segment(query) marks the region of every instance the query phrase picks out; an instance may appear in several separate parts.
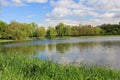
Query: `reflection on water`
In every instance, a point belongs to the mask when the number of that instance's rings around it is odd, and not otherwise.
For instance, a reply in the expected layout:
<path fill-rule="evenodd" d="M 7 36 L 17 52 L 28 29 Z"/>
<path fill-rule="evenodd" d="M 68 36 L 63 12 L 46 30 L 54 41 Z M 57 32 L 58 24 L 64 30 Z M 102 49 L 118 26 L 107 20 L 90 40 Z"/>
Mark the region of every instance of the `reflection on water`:
<path fill-rule="evenodd" d="M 82 62 L 86 63 L 87 64 L 93 64 L 109 66 L 112 68 L 120 69 L 120 58 L 119 60 L 120 52 L 120 37 L 98 37 L 94 38 L 72 38 L 68 39 L 54 40 L 50 40 L 36 41 L 20 42 L 12 43 L 8 43 L 0 44 L 1 45 L 0 50 L 1 53 L 6 52 L 10 52 L 8 53 L 15 52 L 20 52 L 24 54 L 28 54 L 34 56 L 34 57 L 38 57 L 44 60 L 49 59 L 54 61 L 55 62 L 62 64 L 69 64 L 73 63 L 80 64 Z"/>

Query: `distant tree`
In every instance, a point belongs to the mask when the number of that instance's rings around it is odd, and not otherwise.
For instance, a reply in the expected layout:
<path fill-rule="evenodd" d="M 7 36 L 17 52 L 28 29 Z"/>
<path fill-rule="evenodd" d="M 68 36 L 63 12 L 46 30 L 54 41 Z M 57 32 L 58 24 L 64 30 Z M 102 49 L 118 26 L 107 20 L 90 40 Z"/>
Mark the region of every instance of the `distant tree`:
<path fill-rule="evenodd" d="M 80 35 L 83 36 L 90 34 L 89 33 L 89 31 L 87 30 L 89 30 L 87 26 L 84 26 L 80 27 Z"/>
<path fill-rule="evenodd" d="M 78 26 L 74 26 L 72 27 L 71 28 L 70 35 L 73 36 L 79 36 L 79 27 Z"/>
<path fill-rule="evenodd" d="M 71 28 L 71 26 L 67 25 L 64 27 L 64 35 L 66 36 L 70 36 Z"/>
<path fill-rule="evenodd" d="M 2 33 L 0 31 L 0 38 L 2 38 Z"/>
<path fill-rule="evenodd" d="M 25 32 L 27 32 L 27 35 L 26 36 L 30 37 L 34 35 L 35 30 L 34 27 L 31 26 L 31 24 L 23 23 L 21 23 L 21 29 Z"/>
<path fill-rule="evenodd" d="M 94 35 L 103 35 L 103 31 L 104 32 L 100 27 L 95 27 L 94 30 Z"/>
<path fill-rule="evenodd" d="M 2 21 L 0 21 L 0 38 L 5 39 L 21 40 L 28 39 L 32 37 L 36 37 L 35 38 L 37 37 L 39 39 L 46 37 L 45 36 L 50 39 L 51 39 L 57 36 L 59 37 L 66 36 L 84 36 L 99 35 L 120 35 L 120 25 L 118 24 L 105 24 L 98 26 L 94 27 L 90 25 L 81 25 L 81 24 L 77 26 L 73 26 L 62 24 L 64 23 L 59 23 L 59 24 L 54 27 L 56 28 L 50 27 L 49 26 L 47 30 L 46 31 L 45 27 L 41 26 L 40 28 L 36 23 L 29 23 L 31 24 L 26 23 L 22 23 L 14 21 L 10 21 L 12 22 L 9 24 L 6 23 Z"/>
<path fill-rule="evenodd" d="M 30 25 L 33 30 L 33 34 L 30 36 L 36 37 L 36 30 L 38 29 L 38 25 L 36 23 L 32 22 Z"/>
<path fill-rule="evenodd" d="M 46 33 L 45 27 L 38 27 L 38 29 L 36 31 L 36 35 L 38 39 L 41 39 L 45 37 Z"/>
<path fill-rule="evenodd" d="M 52 27 L 48 27 L 46 37 L 47 35 L 47 38 L 51 39 L 55 37 L 56 37 L 57 33 L 55 29 Z"/>
<path fill-rule="evenodd" d="M 60 37 L 64 36 L 64 32 L 65 26 L 63 23 L 60 23 L 55 27 L 58 35 Z"/>
<path fill-rule="evenodd" d="M 111 35 L 120 35 L 120 25 L 118 24 L 111 24 L 113 25 L 109 24 L 104 24 L 100 26 L 99 27 L 104 30 L 104 34 Z"/>
<path fill-rule="evenodd" d="M 0 21 L 0 38 L 5 38 L 7 36 L 5 35 L 8 27 L 8 24 L 2 21 Z"/>
<path fill-rule="evenodd" d="M 27 27 L 23 24 L 15 21 L 12 21 L 9 25 L 8 32 L 9 30 L 9 33 L 7 37 L 11 39 L 18 40 L 28 39 L 29 37 L 29 31 L 28 33 L 26 28 L 24 27 Z"/>

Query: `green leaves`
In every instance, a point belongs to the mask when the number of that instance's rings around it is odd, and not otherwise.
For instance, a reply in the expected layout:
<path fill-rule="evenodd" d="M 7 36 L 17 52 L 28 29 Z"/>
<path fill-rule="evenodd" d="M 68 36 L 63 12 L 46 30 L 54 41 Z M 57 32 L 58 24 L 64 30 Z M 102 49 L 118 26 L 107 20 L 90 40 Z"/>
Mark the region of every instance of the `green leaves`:
<path fill-rule="evenodd" d="M 37 39 L 41 39 L 45 37 L 46 33 L 45 27 L 38 27 L 36 31 L 36 35 Z"/>
<path fill-rule="evenodd" d="M 72 26 L 61 23 L 60 23 L 54 27 L 48 27 L 48 29 L 44 29 L 46 28 L 43 26 L 39 26 L 35 23 L 29 23 L 31 24 L 26 23 L 22 23 L 14 21 L 13 21 L 9 24 L 6 23 L 2 21 L 0 21 L 0 38 L 3 39 L 21 40 L 36 39 L 42 39 L 46 38 L 51 39 L 56 37 L 71 36 L 88 36 L 103 35 L 120 35 L 120 25 L 116 24 L 106 24 L 99 26 L 94 27 L 90 25 L 84 25 Z"/>
<path fill-rule="evenodd" d="M 52 27 L 48 27 L 46 37 L 47 35 L 48 40 L 49 39 L 55 38 L 57 34 L 56 30 Z"/>

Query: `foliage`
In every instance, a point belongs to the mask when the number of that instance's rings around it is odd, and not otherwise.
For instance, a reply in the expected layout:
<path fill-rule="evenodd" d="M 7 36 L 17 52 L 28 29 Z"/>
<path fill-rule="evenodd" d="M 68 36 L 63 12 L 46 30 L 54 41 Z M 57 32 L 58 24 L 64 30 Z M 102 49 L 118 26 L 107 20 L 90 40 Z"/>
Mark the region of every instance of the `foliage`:
<path fill-rule="evenodd" d="M 72 26 L 61 23 L 60 23 L 54 27 L 50 27 L 47 29 L 46 30 L 44 26 L 39 26 L 35 23 L 34 22 L 29 24 L 27 23 L 22 23 L 14 21 L 13 21 L 9 24 L 6 23 L 2 21 L 0 21 L 0 38 L 3 39 L 21 40 L 29 39 L 32 38 L 39 39 L 43 38 L 42 39 L 46 37 L 47 38 L 51 39 L 56 37 L 71 36 L 89 36 L 104 35 L 120 35 L 120 25 L 118 24 L 105 24 L 98 26 L 94 27 L 90 25 L 81 25 L 81 24 L 77 26 Z"/>
<path fill-rule="evenodd" d="M 44 36 L 45 38 L 46 32 L 45 27 L 38 27 L 36 31 L 36 37 L 39 39 L 43 38 Z"/>
<path fill-rule="evenodd" d="M 9 25 L 8 29 L 9 33 L 7 37 L 10 39 L 19 40 L 21 40 L 29 38 L 28 35 L 29 37 L 29 30 L 26 29 L 30 29 L 25 27 L 28 27 L 28 24 L 24 24 L 14 21 L 12 21 Z"/>
<path fill-rule="evenodd" d="M 46 34 L 47 38 L 51 39 L 56 37 L 57 34 L 55 29 L 52 27 L 48 27 L 47 32 L 47 36 Z"/>
<path fill-rule="evenodd" d="M 61 23 L 57 25 L 56 28 L 57 33 L 59 37 L 65 36 L 64 35 L 64 29 L 65 25 L 62 23 Z"/>
<path fill-rule="evenodd" d="M 64 36 L 70 36 L 71 28 L 71 26 L 67 25 L 64 27 Z"/>
<path fill-rule="evenodd" d="M 99 27 L 104 30 L 104 34 L 111 35 L 120 35 L 120 25 L 116 24 L 111 25 L 113 24 L 104 24 L 100 26 Z"/>
<path fill-rule="evenodd" d="M 2 21 L 0 21 L 0 38 L 4 38 L 5 34 L 6 36 L 5 32 L 6 32 L 8 27 L 7 23 L 6 23 Z"/>

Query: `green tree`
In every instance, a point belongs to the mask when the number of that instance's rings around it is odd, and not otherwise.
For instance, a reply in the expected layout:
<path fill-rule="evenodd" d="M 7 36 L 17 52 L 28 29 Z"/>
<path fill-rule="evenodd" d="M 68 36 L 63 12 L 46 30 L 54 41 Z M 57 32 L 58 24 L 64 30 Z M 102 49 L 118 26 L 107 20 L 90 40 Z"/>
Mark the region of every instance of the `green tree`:
<path fill-rule="evenodd" d="M 62 23 L 60 23 L 55 27 L 58 35 L 60 37 L 64 36 L 64 31 L 65 25 Z"/>
<path fill-rule="evenodd" d="M 36 35 L 38 39 L 41 39 L 45 37 L 46 33 L 45 27 L 38 27 L 38 29 L 36 31 Z"/>
<path fill-rule="evenodd" d="M 94 35 L 103 35 L 103 30 L 99 27 L 95 27 L 94 30 Z"/>
<path fill-rule="evenodd" d="M 36 30 L 38 29 L 38 25 L 36 23 L 32 22 L 30 25 L 33 31 L 32 37 L 36 37 Z"/>
<path fill-rule="evenodd" d="M 71 26 L 67 25 L 64 27 L 64 35 L 66 36 L 70 36 L 71 28 Z"/>
<path fill-rule="evenodd" d="M 57 33 L 55 29 L 52 27 L 48 27 L 47 32 L 47 36 L 46 34 L 47 38 L 51 39 L 55 37 L 56 37 Z"/>
<path fill-rule="evenodd" d="M 120 25 L 118 24 L 104 24 L 100 26 L 99 27 L 104 30 L 104 34 L 109 35 L 120 35 Z"/>
<path fill-rule="evenodd" d="M 9 33 L 7 37 L 10 39 L 19 40 L 28 39 L 29 38 L 29 34 L 26 29 L 27 28 L 23 28 L 25 27 L 24 24 L 14 21 L 12 21 L 9 26 L 8 29 L 8 31 Z"/>
<path fill-rule="evenodd" d="M 2 21 L 0 21 L 0 38 L 5 38 L 6 37 L 6 33 L 8 26 L 8 24 Z"/>
<path fill-rule="evenodd" d="M 71 36 L 79 36 L 79 27 L 77 26 L 73 26 L 71 29 L 71 33 L 70 31 Z"/>

